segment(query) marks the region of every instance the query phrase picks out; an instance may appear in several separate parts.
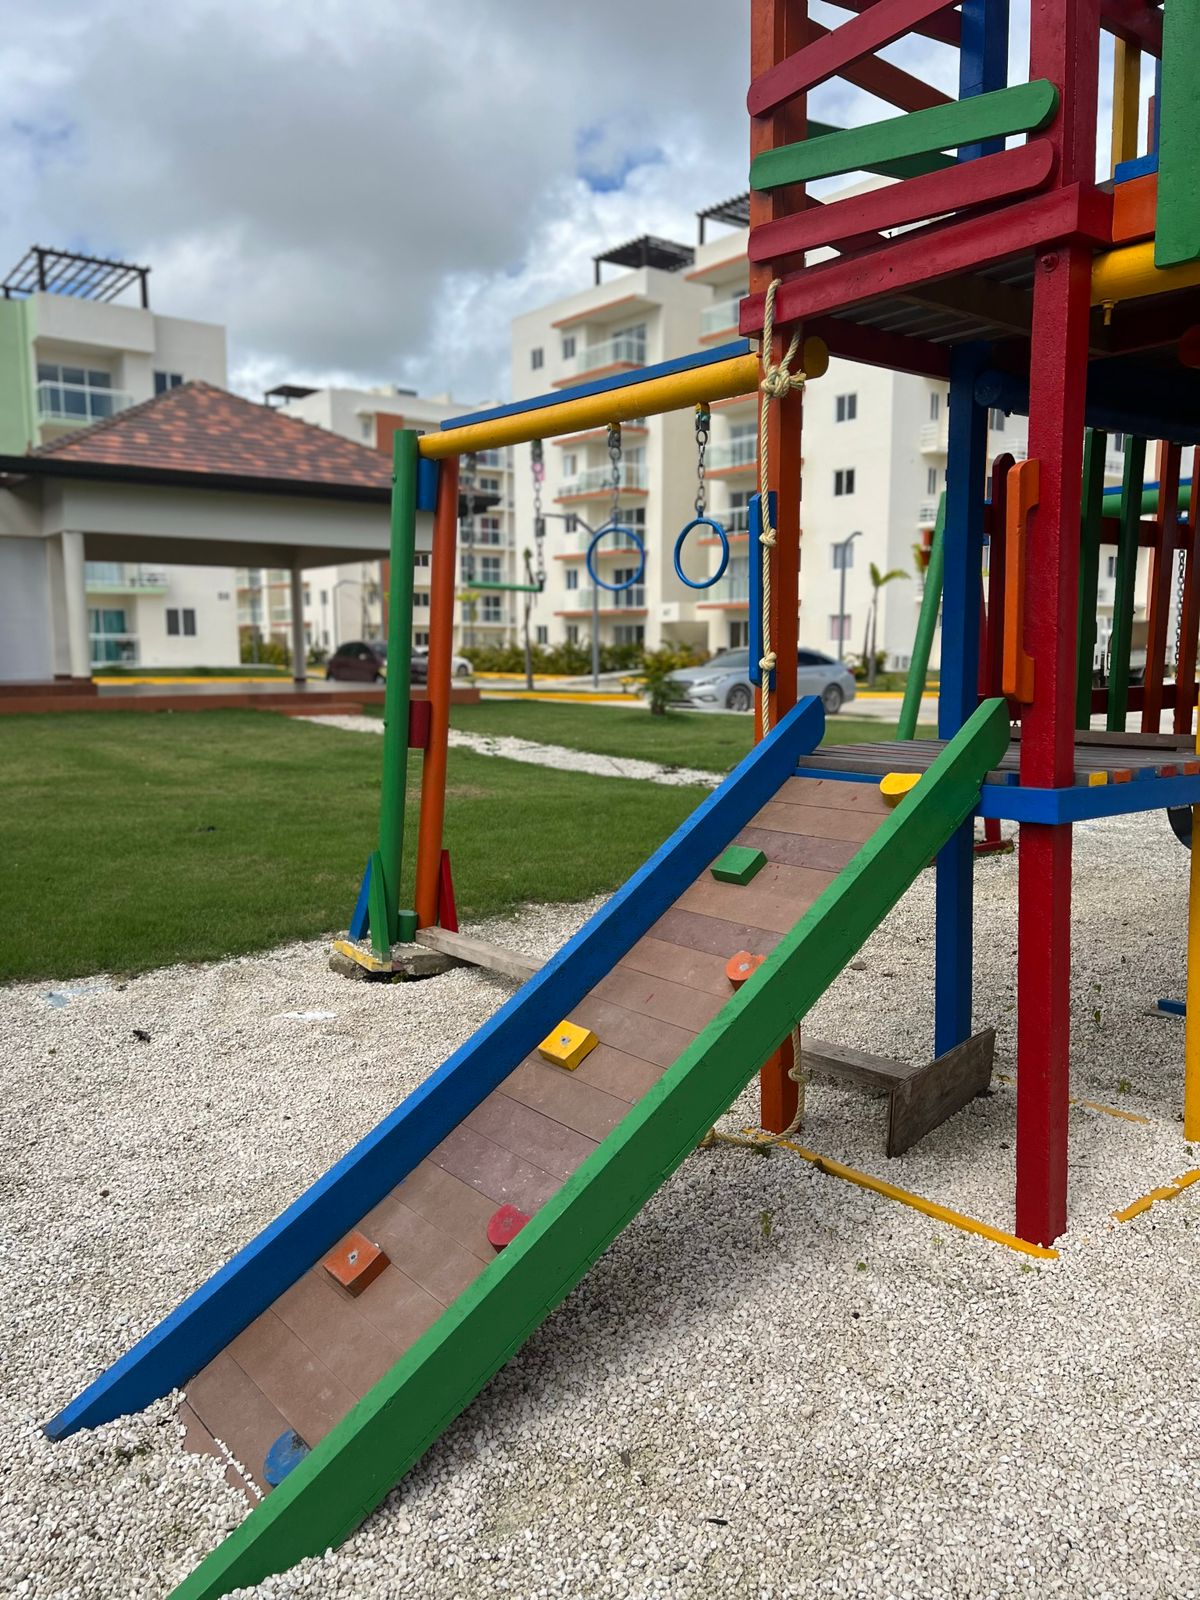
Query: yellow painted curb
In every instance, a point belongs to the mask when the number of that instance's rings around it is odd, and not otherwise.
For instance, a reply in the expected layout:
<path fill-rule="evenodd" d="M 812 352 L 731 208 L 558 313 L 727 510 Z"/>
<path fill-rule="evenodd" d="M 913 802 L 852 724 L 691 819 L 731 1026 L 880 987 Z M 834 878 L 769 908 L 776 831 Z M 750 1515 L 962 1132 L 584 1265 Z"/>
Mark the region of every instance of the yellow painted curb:
<path fill-rule="evenodd" d="M 1093 1100 L 1069 1097 L 1068 1105 L 1083 1107 L 1116 1119 L 1147 1126 L 1151 1125 L 1152 1119 L 1143 1115 L 1116 1108 Z M 1015 1085 L 1016 1079 L 1009 1075 L 996 1073 L 993 1080 L 1009 1086 Z"/>
<path fill-rule="evenodd" d="M 1058 1259 L 1057 1250 L 1032 1243 L 973 1218 L 826 1157 L 786 1139 L 771 1139 L 771 1147 L 785 1148 L 796 1153 L 826 1175 L 833 1176 L 912 1208 L 923 1214 L 969 1233 L 986 1238 L 1016 1252 L 1044 1259 Z M 747 1129 L 747 1135 L 762 1137 L 761 1130 Z"/>
<path fill-rule="evenodd" d="M 483 699 L 506 699 L 552 703 L 591 703 L 624 704 L 635 708 L 639 703 L 636 697 L 618 694 L 574 692 L 511 690 L 480 690 Z"/>
<path fill-rule="evenodd" d="M 1125 1222 L 1149 1210 L 1156 1202 L 1175 1198 L 1186 1189 L 1200 1180 L 1200 1169 L 1193 1169 L 1152 1190 L 1145 1195 L 1140 1197 L 1124 1208 L 1112 1214 L 1116 1221 Z"/>

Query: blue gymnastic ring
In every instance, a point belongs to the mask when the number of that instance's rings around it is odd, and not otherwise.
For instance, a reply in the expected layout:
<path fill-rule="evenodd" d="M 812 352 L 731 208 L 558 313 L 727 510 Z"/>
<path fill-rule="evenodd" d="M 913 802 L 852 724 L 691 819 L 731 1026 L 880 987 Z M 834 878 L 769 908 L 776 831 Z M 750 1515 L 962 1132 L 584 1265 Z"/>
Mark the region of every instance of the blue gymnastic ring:
<path fill-rule="evenodd" d="M 673 562 L 676 575 L 686 586 L 699 590 L 709 589 L 724 576 L 730 557 L 729 543 L 725 528 L 717 521 L 709 516 L 698 515 L 688 522 L 677 537 L 673 553 Z M 691 580 L 683 571 L 681 561 L 682 548 L 688 534 L 700 525 L 710 527 L 718 538 L 721 546 L 721 556 L 717 570 L 702 581 Z"/>
<path fill-rule="evenodd" d="M 610 522 L 597 531 L 592 537 L 587 550 L 585 561 L 587 573 L 594 585 L 614 593 L 624 592 L 641 582 L 644 576 L 646 561 L 646 553 L 643 540 L 634 529 Z M 625 581 L 619 584 L 610 583 L 600 578 L 594 566 L 594 553 L 599 540 L 611 534 L 617 534 L 627 537 L 640 553 L 640 562 L 635 572 Z"/>

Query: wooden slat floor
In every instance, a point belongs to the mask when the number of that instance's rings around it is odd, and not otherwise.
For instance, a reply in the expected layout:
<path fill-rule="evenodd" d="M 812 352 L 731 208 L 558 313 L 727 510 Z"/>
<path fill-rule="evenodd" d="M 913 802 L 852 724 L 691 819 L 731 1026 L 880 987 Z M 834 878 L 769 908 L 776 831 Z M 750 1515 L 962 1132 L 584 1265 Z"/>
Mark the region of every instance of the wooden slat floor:
<path fill-rule="evenodd" d="M 388 1268 L 356 1298 L 337 1285 L 319 1264 L 307 1272 L 188 1383 L 182 1412 L 189 1447 L 229 1456 L 244 1467 L 256 1491 L 268 1492 L 261 1471 L 270 1445 L 289 1428 L 315 1446 L 495 1257 L 485 1229 L 496 1208 L 507 1202 L 530 1214 L 541 1207 L 731 997 L 725 962 L 739 950 L 767 954 L 836 876 L 888 813 L 877 787 L 833 780 L 792 777 L 735 841 L 762 849 L 768 862 L 746 886 L 717 882 L 707 869 L 569 1015 L 596 1033 L 599 1043 L 573 1073 L 548 1064 L 534 1052 L 356 1226 L 389 1256 Z"/>
<path fill-rule="evenodd" d="M 1126 781 L 1138 773 L 1171 776 L 1200 772 L 1200 761 L 1195 760 L 1195 742 L 1191 736 L 1168 734 L 1114 734 L 1081 732 L 1076 734 L 1074 782 L 1085 785 L 1102 773 L 1109 782 Z M 945 740 L 897 741 L 837 745 L 805 757 L 802 766 L 808 771 L 851 772 L 881 777 L 890 772 L 924 772 L 945 747 Z M 988 783 L 1011 783 L 1019 771 L 1020 754 L 1019 729 L 998 768 L 987 775 Z"/>

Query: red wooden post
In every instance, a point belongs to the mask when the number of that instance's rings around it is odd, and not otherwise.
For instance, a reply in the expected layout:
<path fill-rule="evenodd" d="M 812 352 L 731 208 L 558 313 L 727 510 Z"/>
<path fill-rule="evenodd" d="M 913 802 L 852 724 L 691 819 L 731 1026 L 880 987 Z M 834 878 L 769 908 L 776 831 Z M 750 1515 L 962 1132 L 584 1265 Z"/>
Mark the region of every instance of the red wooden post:
<path fill-rule="evenodd" d="M 1157 452 L 1157 474 L 1159 489 L 1155 539 L 1151 558 L 1146 657 L 1141 732 L 1160 732 L 1167 642 L 1176 554 L 1181 446 L 1160 441 Z"/>
<path fill-rule="evenodd" d="M 456 576 L 459 467 L 457 457 L 441 462 L 434 522 L 431 579 L 431 603 L 427 690 L 430 712 L 430 725 L 423 766 L 415 883 L 415 905 L 419 926 L 431 926 L 437 921 L 444 820 L 447 755 L 452 676 L 452 650 Z"/>
<path fill-rule="evenodd" d="M 802 391 L 795 390 L 770 406 L 768 442 L 773 490 L 777 497 L 777 541 L 773 557 L 771 633 L 777 664 L 770 708 L 772 724 L 795 704 L 798 637 Z M 811 37 L 805 0 L 751 0 L 751 81 L 805 45 Z M 760 1118 L 763 1129 L 780 1133 L 792 1123 L 798 1104 L 797 1084 L 787 1075 L 792 1064 L 791 1043 L 785 1043 L 763 1067 L 760 1077 Z M 776 111 L 750 120 L 751 159 L 761 151 L 804 138 L 806 129 L 806 96 L 800 95 Z M 805 206 L 804 186 L 792 186 L 768 193 L 752 193 L 750 200 L 751 226 L 767 223 Z M 772 262 L 751 265 L 750 291 L 764 294 L 776 272 Z M 778 362 L 785 353 L 793 328 L 776 331 L 772 358 Z M 756 707 L 756 726 L 761 729 L 761 707 Z"/>

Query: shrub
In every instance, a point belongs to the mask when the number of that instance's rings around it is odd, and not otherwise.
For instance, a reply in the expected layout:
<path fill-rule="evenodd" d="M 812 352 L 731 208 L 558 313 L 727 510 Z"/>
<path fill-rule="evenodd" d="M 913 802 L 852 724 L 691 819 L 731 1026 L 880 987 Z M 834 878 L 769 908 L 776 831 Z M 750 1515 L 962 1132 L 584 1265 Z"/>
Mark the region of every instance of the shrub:
<path fill-rule="evenodd" d="M 646 652 L 641 671 L 642 682 L 651 715 L 665 715 L 670 705 L 683 699 L 685 692 L 681 685 L 669 675 L 683 665 L 691 663 L 680 660 L 681 653 L 690 656 L 691 652 L 681 652 L 667 647 L 654 652 Z"/>

